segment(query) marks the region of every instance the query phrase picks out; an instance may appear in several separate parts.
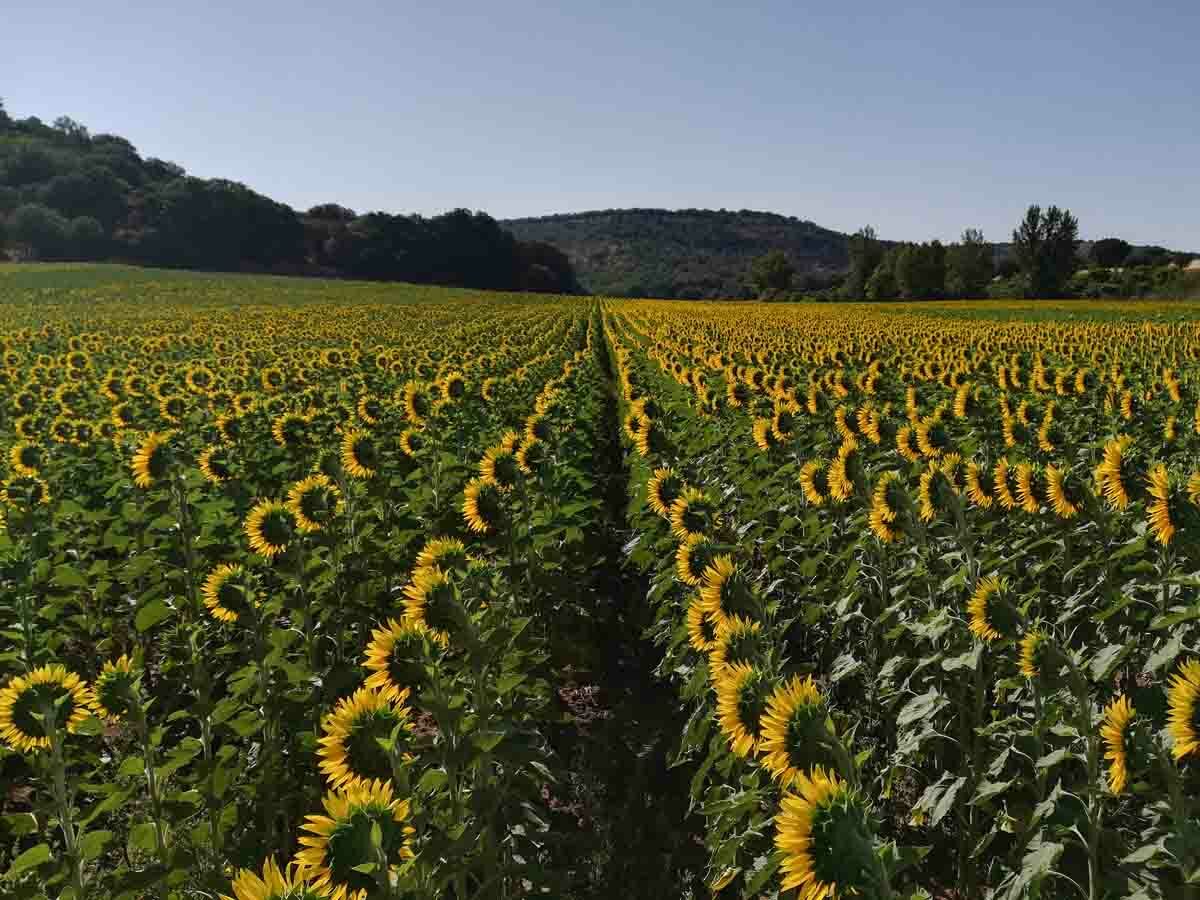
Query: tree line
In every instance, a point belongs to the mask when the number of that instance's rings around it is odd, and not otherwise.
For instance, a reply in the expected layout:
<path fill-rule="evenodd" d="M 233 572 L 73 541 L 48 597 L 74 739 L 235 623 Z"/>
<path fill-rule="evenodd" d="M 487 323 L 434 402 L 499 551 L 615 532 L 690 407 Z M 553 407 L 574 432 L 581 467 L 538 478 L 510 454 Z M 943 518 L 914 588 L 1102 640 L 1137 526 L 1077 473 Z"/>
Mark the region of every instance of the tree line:
<path fill-rule="evenodd" d="M 881 241 L 869 225 L 848 238 L 849 267 L 845 275 L 822 291 L 805 293 L 811 299 L 887 300 L 960 299 L 1016 296 L 1034 298 L 1173 295 L 1197 292 L 1199 278 L 1186 276 L 1183 269 L 1196 255 L 1172 252 L 1160 247 L 1135 247 L 1120 238 L 1107 238 L 1093 242 L 1083 254 L 1077 218 L 1067 209 L 1032 205 L 1012 233 L 1011 244 L 1002 251 L 986 241 L 981 230 L 968 227 L 956 243 L 944 244 L 939 241 L 890 243 Z M 754 260 L 747 277 L 760 299 L 783 299 L 795 296 L 796 273 L 785 253 L 774 250 Z"/>
<path fill-rule="evenodd" d="M 86 127 L 64 115 L 48 125 L 35 117 L 12 119 L 0 100 L 0 257 L 51 260 L 116 260 L 171 267 L 326 275 L 509 290 L 577 292 L 578 286 L 568 257 L 549 244 L 517 240 L 488 214 L 459 209 L 435 217 L 392 215 L 378 211 L 361 215 L 337 204 L 324 204 L 300 213 L 233 180 L 196 178 L 174 163 L 140 156 L 130 141 L 116 135 L 92 135 Z"/>

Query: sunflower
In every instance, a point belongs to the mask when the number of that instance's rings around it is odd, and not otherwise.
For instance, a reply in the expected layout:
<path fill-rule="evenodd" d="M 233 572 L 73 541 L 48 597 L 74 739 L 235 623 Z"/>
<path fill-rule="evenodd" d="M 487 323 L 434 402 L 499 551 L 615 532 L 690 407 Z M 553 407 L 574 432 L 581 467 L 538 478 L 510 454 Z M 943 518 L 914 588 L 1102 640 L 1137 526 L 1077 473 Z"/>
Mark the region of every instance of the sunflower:
<path fill-rule="evenodd" d="M 971 632 L 985 642 L 991 642 L 1011 635 L 1015 630 L 1017 622 L 1017 614 L 1007 596 L 1009 588 L 1009 581 L 1005 576 L 991 575 L 980 580 L 967 605 L 970 620 L 969 627 Z"/>
<path fill-rule="evenodd" d="M 1122 693 L 1104 711 L 1100 733 L 1106 747 L 1105 758 L 1110 760 L 1108 775 L 1108 786 L 1112 793 L 1119 794 L 1124 791 L 1128 778 L 1127 730 L 1135 711 L 1129 700 Z"/>
<path fill-rule="evenodd" d="M 950 453 L 943 456 L 941 462 L 931 463 L 922 473 L 919 480 L 919 516 L 923 522 L 931 522 L 940 515 L 949 512 L 952 499 L 958 495 L 959 491 L 954 479 L 954 474 L 960 460 L 957 454 Z"/>
<path fill-rule="evenodd" d="M 464 490 L 463 515 L 469 529 L 478 534 L 484 534 L 499 529 L 504 521 L 504 512 L 501 501 L 501 495 L 496 485 L 478 478 L 469 481 Z"/>
<path fill-rule="evenodd" d="M 536 413 L 529 416 L 526 420 L 524 434 L 526 440 L 535 439 L 548 443 L 553 435 L 553 428 L 548 416 Z"/>
<path fill-rule="evenodd" d="M 1100 488 L 1107 503 L 1116 510 L 1123 510 L 1133 501 L 1126 482 L 1132 484 L 1129 460 L 1133 439 L 1128 435 L 1122 435 L 1107 442 L 1104 448 L 1102 461 L 1095 470 L 1096 481 Z"/>
<path fill-rule="evenodd" d="M 527 437 L 516 452 L 516 459 L 521 472 L 528 476 L 536 476 L 550 460 L 548 445 L 540 439 L 531 439 Z"/>
<path fill-rule="evenodd" d="M 695 596 L 690 602 L 687 609 L 686 622 L 689 644 L 700 653 L 707 653 L 716 647 L 717 640 L 717 631 L 715 623 L 699 596 Z"/>
<path fill-rule="evenodd" d="M 362 665 L 371 672 L 364 683 L 366 687 L 382 691 L 394 698 L 402 698 L 423 686 L 426 680 L 424 664 L 428 656 L 428 631 L 422 622 L 405 618 L 399 621 L 392 619 L 383 626 L 372 630 L 371 640 L 366 648 Z"/>
<path fill-rule="evenodd" d="M 115 661 L 106 661 L 95 683 L 94 694 L 96 701 L 96 714 L 114 723 L 129 713 L 137 699 L 136 694 L 137 685 L 141 673 L 126 654 Z"/>
<path fill-rule="evenodd" d="M 268 858 L 263 865 L 261 877 L 250 870 L 243 869 L 233 878 L 232 885 L 234 896 L 220 895 L 220 900 L 327 900 L 331 894 L 325 889 L 316 887 L 297 873 L 294 862 L 281 870 L 273 858 Z"/>
<path fill-rule="evenodd" d="M 884 543 L 893 543 L 904 533 L 896 525 L 898 515 L 896 499 L 898 492 L 903 490 L 899 481 L 899 474 L 893 470 L 881 473 L 874 488 L 869 518 L 869 525 L 872 532 Z"/>
<path fill-rule="evenodd" d="M 404 588 L 406 618 L 424 627 L 432 639 L 444 647 L 448 646 L 452 630 L 458 630 L 464 619 L 464 611 L 457 589 L 445 571 L 435 566 L 414 571 L 411 582 Z"/>
<path fill-rule="evenodd" d="M 479 463 L 479 476 L 482 481 L 493 485 L 500 491 L 505 493 L 513 489 L 519 481 L 521 476 L 521 470 L 514 451 L 496 445 L 487 449 Z"/>
<path fill-rule="evenodd" d="M 1041 504 L 1036 494 L 1035 485 L 1035 471 L 1032 465 L 1026 462 L 1020 462 L 1016 468 L 1017 496 L 1021 509 L 1030 514 L 1035 514 L 1039 512 Z"/>
<path fill-rule="evenodd" d="M 672 504 L 670 510 L 670 518 L 673 534 L 682 541 L 693 536 L 706 534 L 715 529 L 719 523 L 718 505 L 707 492 L 701 489 L 686 485 Z"/>
<path fill-rule="evenodd" d="M 176 425 L 181 424 L 184 417 L 187 413 L 187 403 L 181 395 L 171 395 L 159 401 L 159 412 L 161 417 L 168 422 Z"/>
<path fill-rule="evenodd" d="M 274 418 L 271 428 L 273 439 L 278 446 L 293 449 L 305 446 L 308 441 L 308 432 L 312 417 L 296 412 L 286 412 Z"/>
<path fill-rule="evenodd" d="M 1173 740 L 1173 756 L 1178 761 L 1189 755 L 1200 754 L 1200 706 L 1196 703 L 1200 694 L 1200 662 L 1192 660 L 1182 664 L 1178 672 L 1169 679 L 1168 702 L 1169 709 L 1168 728 Z M 3 725 L 3 709 L 0 705 L 0 726 Z"/>
<path fill-rule="evenodd" d="M 407 428 L 401 434 L 398 441 L 401 450 L 408 458 L 416 458 L 426 445 L 426 438 L 419 429 Z"/>
<path fill-rule="evenodd" d="M 379 741 L 388 741 L 398 728 L 402 747 L 410 746 L 412 731 L 409 708 L 405 705 L 408 695 L 406 691 L 394 692 L 364 686 L 355 691 L 350 697 L 341 699 L 322 723 L 323 736 L 318 740 L 318 767 L 334 790 L 349 789 L 374 780 L 389 781 L 392 776 L 392 759 Z"/>
<path fill-rule="evenodd" d="M 839 447 L 836 457 L 830 465 L 828 472 L 828 481 L 830 488 L 830 497 L 837 502 L 847 501 L 853 494 L 856 486 L 856 471 L 852 466 L 856 463 L 858 446 L 857 442 L 851 438 L 843 440 Z"/>
<path fill-rule="evenodd" d="M 760 622 L 735 615 L 722 622 L 716 623 L 716 641 L 709 651 L 709 664 L 710 676 L 715 680 L 726 667 L 732 664 L 748 662 L 757 662 L 765 657 L 769 649 L 768 638 Z"/>
<path fill-rule="evenodd" d="M 293 484 L 290 488 L 286 505 L 295 518 L 297 527 L 303 533 L 318 532 L 331 523 L 341 509 L 341 493 L 328 475 L 319 472 Z"/>
<path fill-rule="evenodd" d="M 998 503 L 1004 510 L 1009 511 L 1017 508 L 1019 504 L 1016 494 L 1018 488 L 1015 477 L 1015 470 L 1005 457 L 1001 457 L 996 463 L 993 473 L 993 482 Z"/>
<path fill-rule="evenodd" d="M 221 440 L 225 443 L 236 443 L 242 435 L 243 421 L 241 417 L 237 415 L 222 414 L 218 416 L 214 423 Z"/>
<path fill-rule="evenodd" d="M 965 477 L 966 493 L 972 504 L 981 509 L 989 509 L 995 504 L 992 496 L 993 486 L 991 472 L 974 461 L 969 461 L 966 466 Z"/>
<path fill-rule="evenodd" d="M 780 443 L 773 431 L 771 418 L 759 417 L 754 420 L 752 428 L 754 443 L 763 452 L 768 452 Z"/>
<path fill-rule="evenodd" d="M 859 796 L 831 771 L 816 766 L 808 774 L 798 773 L 780 803 L 780 811 L 775 820 L 775 847 L 782 857 L 782 891 L 797 890 L 796 900 L 832 900 L 870 892 L 875 855 L 867 808 Z"/>
<path fill-rule="evenodd" d="M 654 470 L 653 474 L 646 484 L 646 491 L 647 501 L 653 511 L 662 518 L 669 520 L 671 513 L 671 506 L 681 494 L 684 488 L 684 484 L 681 478 L 669 467 L 663 467 Z"/>
<path fill-rule="evenodd" d="M 789 681 L 777 687 L 768 699 L 766 710 L 762 718 L 762 738 L 759 749 L 763 757 L 762 764 L 785 790 L 802 773 L 802 769 L 811 762 L 819 743 L 824 737 L 826 709 L 823 697 L 811 677 L 793 676 Z"/>
<path fill-rule="evenodd" d="M 745 757 L 755 753 L 762 735 L 762 720 L 766 711 L 768 694 L 770 687 L 769 679 L 763 671 L 748 663 L 734 663 L 728 665 L 717 675 L 715 686 L 717 696 L 716 715 L 732 751 L 738 756 Z"/>
<path fill-rule="evenodd" d="M 269 394 L 275 394 L 282 390 L 286 383 L 286 378 L 282 370 L 277 367 L 269 367 L 262 370 L 260 374 L 260 383 L 263 391 Z"/>
<path fill-rule="evenodd" d="M 358 417 L 366 426 L 371 427 L 378 425 L 384 414 L 384 407 L 379 399 L 370 395 L 361 396 L 356 405 L 355 410 Z"/>
<path fill-rule="evenodd" d="M 645 418 L 642 428 L 634 437 L 633 442 L 638 453 L 643 457 L 649 457 L 654 454 L 662 454 L 668 447 L 667 437 L 662 425 L 655 420 Z"/>
<path fill-rule="evenodd" d="M 14 476 L 4 480 L 0 498 L 3 502 L 30 508 L 37 505 L 46 505 L 50 503 L 51 495 L 47 482 L 38 476 Z"/>
<path fill-rule="evenodd" d="M 1045 468 L 1046 491 L 1047 498 L 1058 517 L 1068 521 L 1079 513 L 1081 500 L 1066 479 L 1066 472 L 1051 463 Z"/>
<path fill-rule="evenodd" d="M 422 426 L 433 411 L 433 399 L 430 394 L 430 387 L 427 383 L 422 381 L 410 380 L 404 385 L 403 390 L 405 414 L 410 423 L 416 426 Z"/>
<path fill-rule="evenodd" d="M 41 467 L 44 463 L 44 452 L 39 444 L 23 441 L 12 446 L 9 451 L 9 460 L 11 469 L 16 475 L 25 476 L 37 476 Z"/>
<path fill-rule="evenodd" d="M 285 551 L 289 542 L 293 539 L 297 524 L 293 514 L 283 502 L 271 500 L 263 500 L 254 506 L 246 518 L 244 527 L 251 549 L 270 560 Z"/>
<path fill-rule="evenodd" d="M 813 459 L 805 462 L 798 473 L 798 480 L 805 498 L 810 505 L 817 507 L 824 506 L 830 499 L 830 494 L 828 480 L 828 463 L 820 459 Z"/>
<path fill-rule="evenodd" d="M 341 462 L 346 471 L 353 477 L 359 479 L 370 479 L 376 475 L 380 462 L 374 440 L 368 432 L 351 428 L 343 434 L 341 445 Z"/>
<path fill-rule="evenodd" d="M 755 604 L 753 590 L 744 572 L 737 567 L 729 555 L 724 554 L 716 557 L 703 571 L 700 598 L 706 611 L 717 626 L 732 616 L 742 612 L 753 613 Z"/>
<path fill-rule="evenodd" d="M 251 586 L 244 568 L 241 564 L 220 564 L 213 569 L 205 579 L 201 587 L 201 596 L 205 606 L 213 617 L 220 622 L 233 623 L 248 615 L 251 608 L 247 598 L 251 595 Z"/>
<path fill-rule="evenodd" d="M 414 855 L 409 845 L 410 828 L 404 825 L 409 816 L 409 801 L 395 799 L 390 781 L 362 782 L 349 790 L 329 793 L 323 798 L 324 815 L 309 815 L 300 829 L 309 833 L 298 838 L 302 848 L 295 857 L 298 874 L 311 880 L 312 887 L 318 891 L 324 890 L 332 900 L 365 900 L 378 884 L 377 876 L 369 868 L 377 862 L 373 845 L 373 832 L 377 833 L 389 865 L 396 859 L 410 859 Z"/>
<path fill-rule="evenodd" d="M 704 534 L 693 534 L 681 540 L 677 547 L 675 557 L 675 568 L 677 576 L 684 584 L 698 587 L 703 581 L 705 574 L 715 555 L 715 543 Z"/>
<path fill-rule="evenodd" d="M 1036 626 L 1025 634 L 1020 643 L 1019 668 L 1021 672 L 1026 678 L 1031 679 L 1048 676 L 1053 674 L 1050 670 L 1052 661 L 1049 657 L 1053 647 L 1053 642 L 1043 630 Z"/>
<path fill-rule="evenodd" d="M 1157 542 L 1164 546 L 1170 543 L 1177 529 L 1172 519 L 1170 502 L 1172 498 L 1171 482 L 1166 465 L 1160 463 L 1151 470 L 1148 476 L 1148 492 L 1152 502 L 1147 506 L 1147 516 L 1149 525 Z"/>
<path fill-rule="evenodd" d="M 205 479 L 212 484 L 220 484 L 232 478 L 231 458 L 227 450 L 223 447 L 213 446 L 202 451 L 198 458 L 198 465 Z"/>
<path fill-rule="evenodd" d="M 60 728 L 64 723 L 68 733 L 75 733 L 96 708 L 96 700 L 93 691 L 77 674 L 68 671 L 62 664 L 51 664 L 36 668 L 24 676 L 14 676 L 0 692 L 0 737 L 16 751 L 26 753 L 51 748 L 51 741 L 45 730 L 43 715 L 48 708 L 57 708 L 56 721 Z"/>
<path fill-rule="evenodd" d="M 160 480 L 167 475 L 171 460 L 169 442 L 175 433 L 173 430 L 162 432 L 151 432 L 146 435 L 134 455 L 131 463 L 135 484 L 141 488 L 150 488 L 156 480 Z"/>
<path fill-rule="evenodd" d="M 502 436 L 497 445 L 503 452 L 515 453 L 519 446 L 521 441 L 521 433 L 513 429 L 508 429 Z"/>

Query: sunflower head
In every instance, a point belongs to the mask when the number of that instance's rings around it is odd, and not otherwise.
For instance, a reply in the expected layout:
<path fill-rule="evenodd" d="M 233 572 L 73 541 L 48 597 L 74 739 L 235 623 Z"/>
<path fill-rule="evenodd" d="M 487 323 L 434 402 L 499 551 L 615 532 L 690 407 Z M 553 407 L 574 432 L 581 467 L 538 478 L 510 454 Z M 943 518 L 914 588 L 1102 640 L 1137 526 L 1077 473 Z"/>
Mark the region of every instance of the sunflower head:
<path fill-rule="evenodd" d="M 684 484 L 681 478 L 669 467 L 655 469 L 646 486 L 647 502 L 655 513 L 665 519 L 670 519 L 672 505 L 682 492 L 684 488 Z"/>
<path fill-rule="evenodd" d="M 6 503 L 27 509 L 31 509 L 36 506 L 49 504 L 51 496 L 48 484 L 37 475 L 18 475 L 6 479 L 3 483 L 2 499 Z"/>
<path fill-rule="evenodd" d="M 990 642 L 1015 636 L 1020 621 L 1018 612 L 1009 595 L 1009 581 L 1006 577 L 991 575 L 980 580 L 967 605 L 970 631 L 983 641 Z"/>
<path fill-rule="evenodd" d="M 142 673 L 139 667 L 135 666 L 127 655 L 122 655 L 118 660 L 105 662 L 100 673 L 95 682 L 94 693 L 97 703 L 96 712 L 102 717 L 111 721 L 117 721 L 127 716 L 139 701 L 138 694 L 138 687 Z"/>
<path fill-rule="evenodd" d="M 309 416 L 296 412 L 285 412 L 274 419 L 270 428 L 275 442 L 278 446 L 294 450 L 305 447 L 309 443 L 311 420 Z"/>
<path fill-rule="evenodd" d="M 446 571 L 465 569 L 469 560 L 465 543 L 456 538 L 436 537 L 429 540 L 418 554 L 414 566 L 416 570 L 436 567 Z"/>
<path fill-rule="evenodd" d="M 341 492 L 328 476 L 319 472 L 291 485 L 288 495 L 287 507 L 295 518 L 297 527 L 301 532 L 311 533 L 320 531 L 333 522 L 341 508 Z"/>
<path fill-rule="evenodd" d="M 677 547 L 675 557 L 675 566 L 677 577 L 685 584 L 692 586 L 701 586 L 706 571 L 716 556 L 716 545 L 711 539 L 701 534 L 693 534 L 681 540 Z"/>
<path fill-rule="evenodd" d="M 219 622 L 230 623 L 247 620 L 257 603 L 254 599 L 254 586 L 249 574 L 241 564 L 220 564 L 206 577 L 201 587 L 201 597 L 209 613 Z"/>
<path fill-rule="evenodd" d="M 884 543 L 892 543 L 900 539 L 904 532 L 902 515 L 909 505 L 898 472 L 890 470 L 881 473 L 874 487 L 868 520 L 871 531 Z"/>
<path fill-rule="evenodd" d="M 1026 678 L 1039 681 L 1048 687 L 1056 682 L 1063 660 L 1056 643 L 1040 626 L 1035 625 L 1025 633 L 1020 642 L 1019 669 Z"/>
<path fill-rule="evenodd" d="M 249 513 L 245 522 L 245 530 L 251 549 L 270 561 L 282 553 L 294 538 L 297 530 L 296 518 L 290 509 L 281 501 L 265 500 L 259 502 Z"/>
<path fill-rule="evenodd" d="M 739 756 L 745 757 L 755 753 L 762 735 L 763 719 L 772 687 L 769 677 L 760 669 L 748 663 L 733 663 L 726 666 L 715 678 L 717 700 L 716 715 L 732 751 Z"/>
<path fill-rule="evenodd" d="M 818 763 L 828 762 L 824 746 L 829 738 L 826 723 L 827 711 L 824 698 L 811 677 L 793 676 L 789 681 L 778 686 L 768 699 L 765 713 L 762 719 L 762 740 L 760 746 L 763 765 L 785 790 L 806 768 Z"/>
<path fill-rule="evenodd" d="M 296 863 L 290 863 L 282 870 L 272 857 L 264 862 L 260 875 L 245 869 L 239 871 L 232 881 L 233 898 L 221 894 L 221 900 L 328 900 L 332 895 L 326 888 L 318 888 L 297 872 Z"/>
<path fill-rule="evenodd" d="M 318 743 L 319 770 L 325 775 L 333 790 L 351 788 L 372 780 L 389 781 L 393 773 L 393 756 L 402 757 L 408 754 L 413 732 L 406 692 L 394 693 L 386 688 L 374 688 L 363 686 L 347 698 L 343 698 L 325 718 L 322 727 L 323 734 Z"/>
<path fill-rule="evenodd" d="M 521 472 L 528 476 L 537 475 L 550 460 L 549 446 L 540 439 L 526 437 L 516 452 L 516 459 Z"/>
<path fill-rule="evenodd" d="M 700 535 L 712 534 L 720 524 L 719 509 L 714 498 L 704 490 L 686 485 L 670 507 L 670 519 L 673 534 L 681 540 Z"/>
<path fill-rule="evenodd" d="M 821 459 L 812 459 L 805 462 L 798 473 L 798 480 L 807 503 L 817 507 L 823 506 L 831 500 L 828 478 L 828 463 Z"/>
<path fill-rule="evenodd" d="M 507 492 L 513 489 L 519 481 L 522 475 L 521 468 L 514 450 L 504 448 L 500 446 L 494 446 L 487 449 L 479 464 L 479 476 L 484 482 L 492 484 L 502 492 Z"/>
<path fill-rule="evenodd" d="M 175 435 L 173 431 L 149 432 L 143 439 L 132 459 L 132 468 L 135 484 L 141 488 L 148 488 L 162 481 L 169 473 L 173 458 L 170 440 Z"/>
<path fill-rule="evenodd" d="M 380 458 L 374 439 L 369 432 L 353 428 L 345 431 L 342 439 L 341 462 L 346 472 L 356 479 L 369 479 L 375 476 L 380 466 Z"/>
<path fill-rule="evenodd" d="M 1168 730 L 1173 741 L 1172 753 L 1177 761 L 1189 756 L 1200 755 L 1200 700 L 1200 662 L 1191 660 L 1182 664 L 1178 672 L 1170 677 L 1168 691 Z"/>
<path fill-rule="evenodd" d="M 365 682 L 365 686 L 387 692 L 392 697 L 400 698 L 420 689 L 425 685 L 427 678 L 425 666 L 430 656 L 429 633 L 423 622 L 407 618 L 398 621 L 393 618 L 385 625 L 373 630 L 362 664 L 371 673 Z"/>
<path fill-rule="evenodd" d="M 766 658 L 770 649 L 770 644 L 760 622 L 739 616 L 734 616 L 716 624 L 716 643 L 709 650 L 709 670 L 714 682 L 728 666 L 741 663 L 757 664 Z"/>
<path fill-rule="evenodd" d="M 430 391 L 430 385 L 423 381 L 411 380 L 403 387 L 403 400 L 406 416 L 411 423 L 416 426 L 423 425 L 433 411 L 434 399 Z"/>
<path fill-rule="evenodd" d="M 399 438 L 399 445 L 401 450 L 407 457 L 415 459 L 427 445 L 427 440 L 424 434 L 420 430 L 412 428 L 407 428 L 401 434 Z"/>
<path fill-rule="evenodd" d="M 506 523 L 507 517 L 503 504 L 501 492 L 494 483 L 477 478 L 470 480 L 464 490 L 463 516 L 468 528 L 476 534 L 485 534 L 500 530 Z"/>
<path fill-rule="evenodd" d="M 0 737 L 16 751 L 26 753 L 51 748 L 51 739 L 46 727 L 48 713 L 54 716 L 56 729 L 64 728 L 69 733 L 75 733 L 96 709 L 95 695 L 87 683 L 60 664 L 40 666 L 25 675 L 13 677 L 0 692 Z"/>
<path fill-rule="evenodd" d="M 1104 448 L 1102 461 L 1095 470 L 1095 479 L 1108 505 L 1115 510 L 1123 510 L 1132 502 L 1137 499 L 1145 479 L 1145 475 L 1133 442 L 1131 435 L 1122 435 L 1107 442 Z"/>
<path fill-rule="evenodd" d="M 14 474 L 25 476 L 36 476 L 44 463 L 44 452 L 40 445 L 27 441 L 23 441 L 13 445 L 9 452 L 9 462 Z"/>
<path fill-rule="evenodd" d="M 1147 758 L 1144 736 L 1135 726 L 1135 709 L 1123 693 L 1113 700 L 1104 710 L 1100 727 L 1100 734 L 1105 747 L 1105 757 L 1108 761 L 1107 786 L 1113 794 L 1123 793 L 1127 788 L 1131 774 L 1145 762 Z"/>
<path fill-rule="evenodd" d="M 825 900 L 837 897 L 876 894 L 876 867 L 873 835 L 868 808 L 863 800 L 832 772 L 817 767 L 795 777 L 788 792 L 781 800 L 780 811 L 775 820 L 775 847 L 782 857 L 782 891 L 797 890 L 800 900 Z"/>
<path fill-rule="evenodd" d="M 378 881 L 371 868 L 383 855 L 390 867 L 413 856 L 409 843 L 411 830 L 406 824 L 410 808 L 409 801 L 396 799 L 390 782 L 375 781 L 362 783 L 343 791 L 331 792 L 323 798 L 324 815 L 309 815 L 300 830 L 308 833 L 299 838 L 302 849 L 296 855 L 295 862 L 299 873 L 310 880 L 315 889 L 329 891 L 334 897 L 346 900 L 364 900 L 377 887 Z"/>
<path fill-rule="evenodd" d="M 699 596 L 695 596 L 690 602 L 687 609 L 686 622 L 689 643 L 691 647 L 702 654 L 707 653 L 716 646 L 717 638 L 717 629 L 716 624 L 706 609 L 704 604 Z"/>
<path fill-rule="evenodd" d="M 198 465 L 205 479 L 212 484 L 220 484 L 228 480 L 233 476 L 232 457 L 227 448 L 220 446 L 210 446 L 201 452 L 198 458 Z"/>
<path fill-rule="evenodd" d="M 723 554 L 714 559 L 703 571 L 700 590 L 700 597 L 705 609 L 717 625 L 735 615 L 746 614 L 753 619 L 759 614 L 759 606 L 752 584 L 743 569 L 737 566 L 729 555 Z"/>
<path fill-rule="evenodd" d="M 411 581 L 404 590 L 406 618 L 427 630 L 431 638 L 446 647 L 452 635 L 460 633 L 466 624 L 468 617 L 456 584 L 446 572 L 436 566 L 415 570 Z"/>

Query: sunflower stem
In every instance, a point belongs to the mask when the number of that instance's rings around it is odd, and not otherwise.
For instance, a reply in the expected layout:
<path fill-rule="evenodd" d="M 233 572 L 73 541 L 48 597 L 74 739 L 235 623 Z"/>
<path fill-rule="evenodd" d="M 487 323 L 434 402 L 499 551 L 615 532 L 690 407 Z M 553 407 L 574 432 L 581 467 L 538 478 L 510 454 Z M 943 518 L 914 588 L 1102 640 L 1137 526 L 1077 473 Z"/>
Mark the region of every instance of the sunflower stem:
<path fill-rule="evenodd" d="M 154 747 L 150 739 L 149 730 L 144 708 L 140 700 L 135 700 L 132 706 L 134 723 L 139 739 L 143 756 L 143 763 L 148 793 L 151 803 L 155 832 L 156 850 L 163 866 L 168 867 L 167 852 L 163 822 L 164 821 L 161 794 L 156 771 Z"/>
<path fill-rule="evenodd" d="M 81 860 L 77 842 L 78 834 L 73 819 L 71 798 L 66 781 L 66 767 L 63 749 L 65 734 L 58 726 L 58 710 L 53 700 L 47 698 L 43 705 L 43 723 L 51 745 L 51 763 L 53 779 L 53 793 L 59 815 L 59 823 L 64 839 L 70 870 L 70 880 L 76 896 L 80 900 L 85 896 Z"/>
<path fill-rule="evenodd" d="M 1087 681 L 1072 659 L 1064 654 L 1072 677 L 1072 686 L 1077 706 L 1078 723 L 1077 727 L 1087 744 L 1087 792 L 1088 796 L 1087 811 L 1088 825 L 1087 848 L 1089 881 L 1088 888 L 1088 900 L 1098 900 L 1100 895 L 1099 844 L 1102 809 L 1099 787 L 1099 737 L 1092 725 L 1091 699 Z"/>

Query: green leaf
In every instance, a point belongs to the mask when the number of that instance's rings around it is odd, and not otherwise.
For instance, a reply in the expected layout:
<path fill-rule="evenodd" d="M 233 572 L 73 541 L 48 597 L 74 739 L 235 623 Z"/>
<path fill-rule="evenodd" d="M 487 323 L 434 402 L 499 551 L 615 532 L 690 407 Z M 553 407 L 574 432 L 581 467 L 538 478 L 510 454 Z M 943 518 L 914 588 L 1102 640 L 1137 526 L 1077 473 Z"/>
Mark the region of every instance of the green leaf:
<path fill-rule="evenodd" d="M 104 830 L 87 832 L 79 841 L 79 850 L 84 860 L 90 860 L 99 857 L 113 837 L 113 832 Z"/>
<path fill-rule="evenodd" d="M 156 598 L 141 607 L 137 613 L 134 622 L 136 629 L 140 632 L 144 632 L 173 615 L 172 611 L 162 599 Z"/>
<path fill-rule="evenodd" d="M 117 775 L 126 777 L 140 775 L 144 772 L 144 759 L 140 756 L 130 756 L 124 760 L 118 770 Z"/>
<path fill-rule="evenodd" d="M 1021 871 L 1011 886 L 1008 895 L 1013 900 L 1024 896 L 1025 888 L 1032 884 L 1039 882 L 1052 872 L 1054 867 L 1064 850 L 1064 845 L 1056 843 L 1043 843 L 1026 854 L 1023 860 Z"/>
<path fill-rule="evenodd" d="M 1153 673 L 1174 662 L 1182 651 L 1183 645 L 1183 631 L 1179 629 L 1166 642 L 1148 658 L 1145 664 L 1145 671 Z"/>
<path fill-rule="evenodd" d="M 50 848 L 47 844 L 43 843 L 29 849 L 18 856 L 5 874 L 6 880 L 11 880 L 24 873 L 51 860 L 52 856 Z"/>
<path fill-rule="evenodd" d="M 948 785 L 932 811 L 929 826 L 936 826 L 953 807 L 955 798 L 959 790 L 966 782 L 966 776 L 960 776 Z"/>
<path fill-rule="evenodd" d="M 521 673 L 513 672 L 502 676 L 498 681 L 496 687 L 497 693 L 502 696 L 526 680 L 528 673 Z"/>
<path fill-rule="evenodd" d="M 896 722 L 898 728 L 903 728 L 917 721 L 930 718 L 939 710 L 946 706 L 949 701 L 933 686 L 926 693 L 912 698 L 899 712 Z"/>
<path fill-rule="evenodd" d="M 971 804 L 976 805 L 988 801 L 1002 794 L 1013 784 L 1012 780 L 1001 782 L 996 782 L 985 780 L 979 785 Z"/>
<path fill-rule="evenodd" d="M 142 823 L 131 827 L 128 842 L 130 849 L 134 849 L 152 852 L 156 849 L 156 829 L 154 823 Z"/>
<path fill-rule="evenodd" d="M 59 587 L 68 588 L 83 588 L 87 586 L 87 580 L 83 574 L 73 567 L 69 565 L 64 564 L 56 567 L 52 580 L 53 584 Z"/>
<path fill-rule="evenodd" d="M 1093 679 L 1101 682 L 1107 680 L 1127 653 L 1133 648 L 1134 643 L 1123 645 L 1108 645 L 1097 652 L 1090 664 L 1090 669 Z"/>

